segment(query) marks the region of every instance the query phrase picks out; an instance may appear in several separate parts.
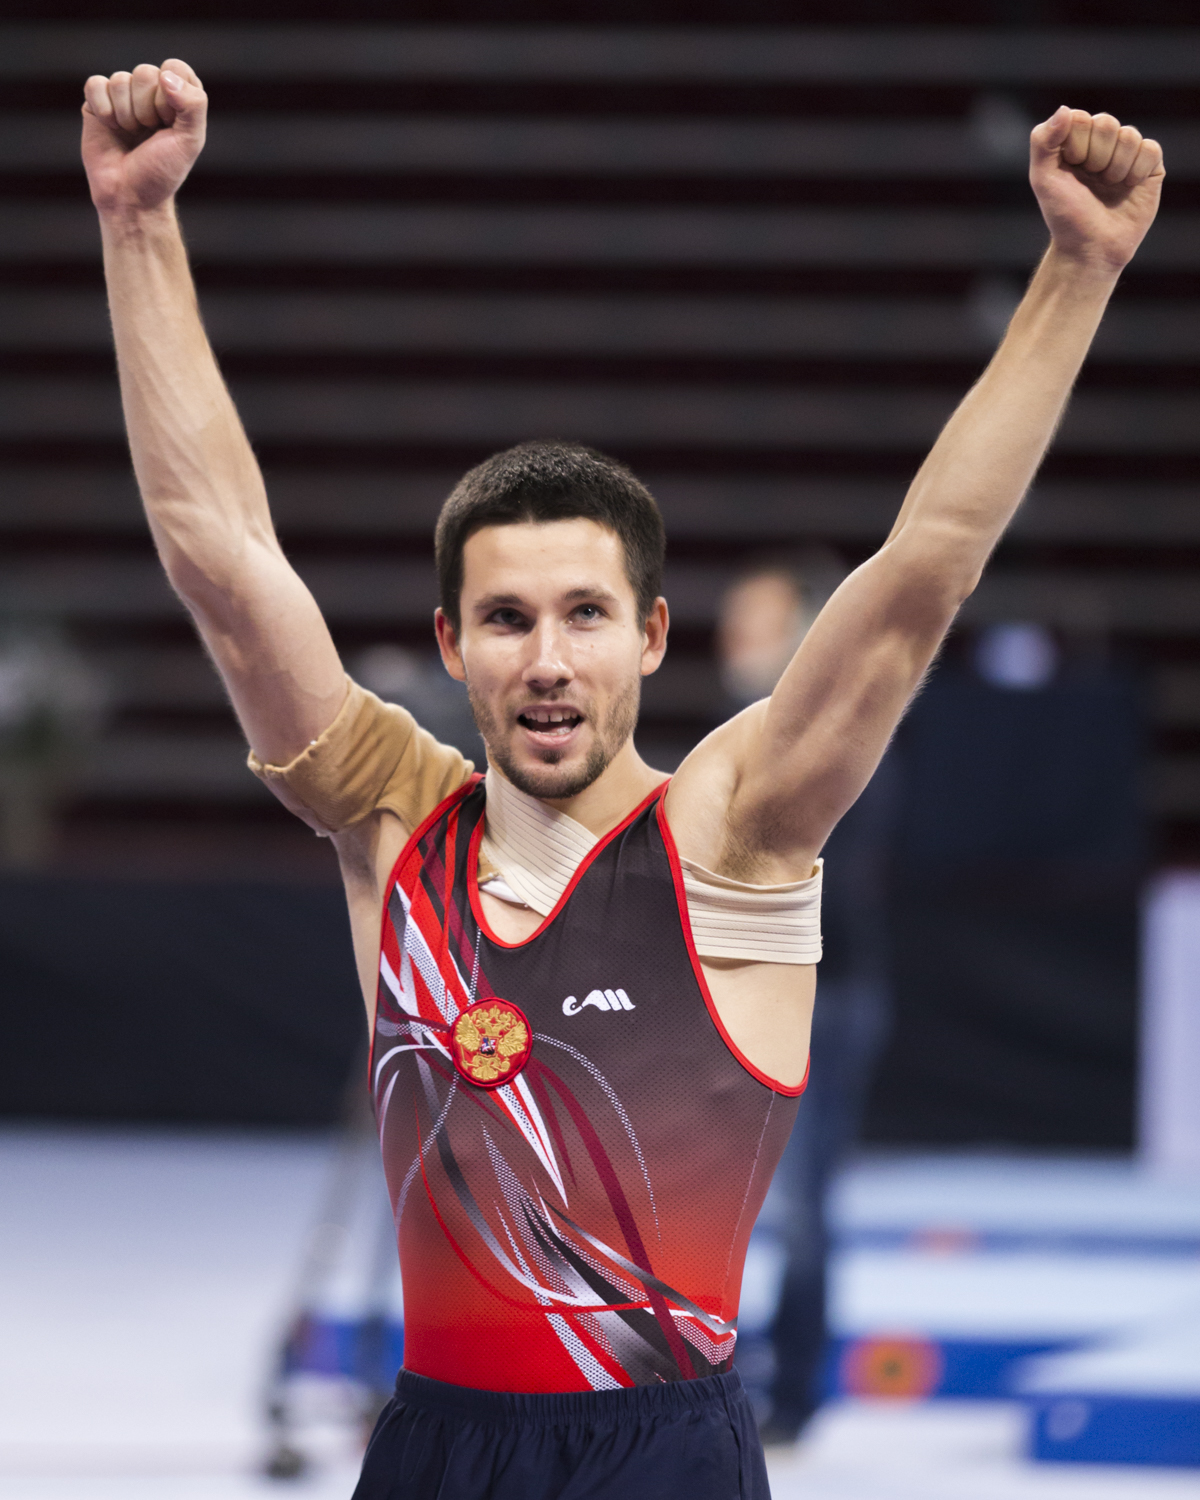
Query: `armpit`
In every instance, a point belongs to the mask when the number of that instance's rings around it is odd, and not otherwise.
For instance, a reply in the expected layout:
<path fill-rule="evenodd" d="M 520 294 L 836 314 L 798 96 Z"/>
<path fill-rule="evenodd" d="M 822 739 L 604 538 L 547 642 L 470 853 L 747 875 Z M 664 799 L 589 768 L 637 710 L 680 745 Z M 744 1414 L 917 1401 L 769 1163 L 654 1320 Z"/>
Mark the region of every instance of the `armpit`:
<path fill-rule="evenodd" d="M 398 705 L 386 703 L 348 678 L 347 698 L 332 724 L 287 765 L 263 764 L 251 750 L 247 764 L 287 808 L 322 836 L 340 832 L 382 809 L 393 812 L 412 830 L 443 800 L 471 775 L 475 767 L 454 748 L 442 744 L 417 724 L 410 712 Z"/>

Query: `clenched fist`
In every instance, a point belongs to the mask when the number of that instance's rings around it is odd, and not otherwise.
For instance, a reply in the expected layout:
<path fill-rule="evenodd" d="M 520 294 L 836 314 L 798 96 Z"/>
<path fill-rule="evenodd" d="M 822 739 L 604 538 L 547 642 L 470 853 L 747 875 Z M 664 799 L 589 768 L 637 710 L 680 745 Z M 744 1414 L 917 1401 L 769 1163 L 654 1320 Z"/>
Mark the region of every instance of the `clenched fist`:
<path fill-rule="evenodd" d="M 82 154 L 94 203 L 99 211 L 119 213 L 157 208 L 172 198 L 188 174 L 204 145 L 207 98 L 195 72 L 179 59 L 167 59 L 160 68 L 143 63 L 133 71 L 89 77 L 84 90 Z"/>
<path fill-rule="evenodd" d="M 1103 270 L 1118 272 L 1132 257 L 1157 213 L 1165 173 L 1161 146 L 1106 113 L 1094 115 L 1064 106 L 1032 132 L 1030 179 L 1056 248 L 1073 259 Z"/>

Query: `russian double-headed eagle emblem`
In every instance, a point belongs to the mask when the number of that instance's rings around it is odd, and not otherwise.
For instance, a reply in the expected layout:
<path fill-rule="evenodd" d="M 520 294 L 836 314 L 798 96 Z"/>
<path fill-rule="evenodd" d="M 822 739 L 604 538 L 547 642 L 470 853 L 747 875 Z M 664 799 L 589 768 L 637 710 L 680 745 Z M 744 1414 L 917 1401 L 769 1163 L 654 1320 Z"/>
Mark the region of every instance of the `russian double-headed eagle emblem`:
<path fill-rule="evenodd" d="M 487 1088 L 496 1087 L 512 1081 L 525 1065 L 531 1052 L 532 1036 L 527 1019 L 516 1005 L 497 997 L 475 1003 L 460 1013 L 451 1030 L 452 1055 L 456 1069 L 464 1079 L 477 1086 Z"/>

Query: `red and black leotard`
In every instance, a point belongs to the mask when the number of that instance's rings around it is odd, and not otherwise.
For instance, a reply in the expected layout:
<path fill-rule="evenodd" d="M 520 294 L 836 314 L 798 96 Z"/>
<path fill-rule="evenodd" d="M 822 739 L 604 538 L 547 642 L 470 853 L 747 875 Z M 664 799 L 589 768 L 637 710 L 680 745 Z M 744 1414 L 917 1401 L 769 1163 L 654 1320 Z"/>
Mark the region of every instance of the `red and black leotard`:
<path fill-rule="evenodd" d="M 405 1368 L 437 1380 L 494 1391 L 553 1392 L 605 1389 L 706 1376 L 731 1367 L 743 1264 L 749 1235 L 794 1118 L 800 1088 L 783 1088 L 742 1059 L 721 1028 L 690 940 L 680 869 L 658 790 L 591 851 L 552 915 L 524 943 L 504 944 L 487 930 L 476 888 L 478 847 L 484 826 L 485 789 L 477 777 L 442 804 L 410 840 L 391 877 L 385 914 L 370 1077 L 397 1230 L 405 1291 Z M 532 1032 L 529 1058 L 510 1082 L 480 1087 L 456 1071 L 452 1028 L 463 1009 L 495 996 L 520 1008 Z"/>

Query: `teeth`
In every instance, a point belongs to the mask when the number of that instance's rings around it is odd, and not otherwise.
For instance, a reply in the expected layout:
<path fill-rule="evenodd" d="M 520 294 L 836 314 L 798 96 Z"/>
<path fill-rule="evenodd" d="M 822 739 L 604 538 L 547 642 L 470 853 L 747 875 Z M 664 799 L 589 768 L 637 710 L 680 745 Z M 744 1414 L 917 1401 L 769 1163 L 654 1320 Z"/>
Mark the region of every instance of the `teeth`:
<path fill-rule="evenodd" d="M 523 716 L 527 722 L 538 726 L 565 725 L 577 717 L 574 713 L 567 711 L 547 709 L 527 710 Z"/>

